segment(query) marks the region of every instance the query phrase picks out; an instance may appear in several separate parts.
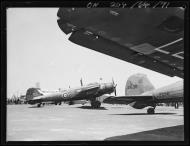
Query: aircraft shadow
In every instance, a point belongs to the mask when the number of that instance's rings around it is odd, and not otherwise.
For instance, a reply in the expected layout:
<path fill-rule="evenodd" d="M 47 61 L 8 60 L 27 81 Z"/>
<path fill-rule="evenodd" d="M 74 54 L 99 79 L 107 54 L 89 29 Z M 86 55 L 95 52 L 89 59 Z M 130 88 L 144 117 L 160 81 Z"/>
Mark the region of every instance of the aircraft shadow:
<path fill-rule="evenodd" d="M 179 126 L 175 126 L 169 127 L 161 128 L 145 131 L 129 134 L 124 135 L 120 135 L 106 138 L 105 141 L 184 141 L 184 125 L 177 125 Z"/>
<path fill-rule="evenodd" d="M 107 110 L 105 107 L 93 108 L 90 106 L 81 106 L 76 108 L 86 109 L 97 110 Z"/>
<path fill-rule="evenodd" d="M 130 113 L 128 114 L 109 114 L 112 115 L 173 115 L 177 113 L 157 113 L 153 114 L 141 113 Z"/>

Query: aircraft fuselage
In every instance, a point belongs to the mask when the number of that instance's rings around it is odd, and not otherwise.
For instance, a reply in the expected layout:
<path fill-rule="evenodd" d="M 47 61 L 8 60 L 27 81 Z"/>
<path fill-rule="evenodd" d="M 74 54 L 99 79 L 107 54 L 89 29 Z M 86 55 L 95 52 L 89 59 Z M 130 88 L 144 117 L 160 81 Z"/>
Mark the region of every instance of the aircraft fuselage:
<path fill-rule="evenodd" d="M 184 94 L 183 81 L 179 81 L 175 83 L 158 89 L 155 89 L 155 90 L 143 93 L 142 95 L 152 95 L 154 101 L 159 103 L 162 102 L 166 103 L 167 102 L 179 102 L 183 101 Z"/>

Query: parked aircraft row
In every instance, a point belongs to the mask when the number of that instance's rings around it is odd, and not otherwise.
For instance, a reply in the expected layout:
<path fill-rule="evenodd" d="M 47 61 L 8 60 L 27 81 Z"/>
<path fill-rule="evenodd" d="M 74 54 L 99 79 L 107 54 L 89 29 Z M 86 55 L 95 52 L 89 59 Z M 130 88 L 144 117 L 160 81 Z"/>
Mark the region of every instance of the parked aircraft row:
<path fill-rule="evenodd" d="M 71 105 L 79 103 L 85 103 L 85 101 L 90 101 L 92 108 L 98 108 L 101 106 L 101 102 L 110 104 L 124 104 L 129 105 L 136 109 L 142 109 L 148 106 L 147 113 L 150 114 L 154 114 L 155 110 L 156 104 L 161 103 L 182 102 L 184 97 L 183 92 L 183 81 L 179 81 L 170 85 L 158 89 L 154 89 L 154 87 L 151 83 L 147 78 L 140 77 L 136 79 L 132 78 L 129 78 L 126 85 L 126 91 L 124 96 L 116 96 L 116 89 L 116 85 L 113 80 L 109 83 L 91 83 L 84 86 L 81 79 L 81 87 L 75 88 L 69 88 L 68 90 L 64 90 L 57 92 L 49 93 L 45 93 L 37 88 L 28 88 L 26 95 L 26 99 L 27 103 L 32 104 L 37 104 L 38 107 L 45 104 L 45 102 L 50 102 L 61 105 L 61 102 L 65 102 Z M 115 96 L 109 96 L 104 94 L 110 94 L 114 92 Z M 101 100 L 102 95 L 105 95 L 103 100 Z"/>

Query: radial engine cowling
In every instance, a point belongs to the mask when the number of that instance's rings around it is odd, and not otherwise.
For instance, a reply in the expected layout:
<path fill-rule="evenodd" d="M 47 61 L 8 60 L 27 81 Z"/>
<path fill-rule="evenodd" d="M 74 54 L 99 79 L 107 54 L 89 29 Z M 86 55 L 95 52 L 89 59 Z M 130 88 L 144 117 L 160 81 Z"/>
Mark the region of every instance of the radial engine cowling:
<path fill-rule="evenodd" d="M 142 109 L 148 106 L 148 104 L 147 103 L 139 102 L 135 102 L 137 101 L 130 103 L 129 105 L 134 108 L 137 109 Z"/>

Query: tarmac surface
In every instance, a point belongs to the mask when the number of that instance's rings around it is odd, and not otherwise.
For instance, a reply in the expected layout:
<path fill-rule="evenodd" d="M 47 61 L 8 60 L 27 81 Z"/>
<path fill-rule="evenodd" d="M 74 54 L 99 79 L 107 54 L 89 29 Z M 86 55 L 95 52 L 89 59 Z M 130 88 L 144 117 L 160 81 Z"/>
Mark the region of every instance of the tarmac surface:
<path fill-rule="evenodd" d="M 102 104 L 100 109 L 92 109 L 89 104 L 81 105 L 79 104 L 75 105 L 71 105 L 63 104 L 61 105 L 45 105 L 44 107 L 38 108 L 32 105 L 7 105 L 7 141 L 71 141 L 80 140 L 84 141 L 109 140 L 115 140 L 114 136 L 118 140 L 118 136 L 123 135 L 127 135 L 152 130 L 151 135 L 154 135 L 152 140 L 163 140 L 162 137 L 166 140 L 170 141 L 171 140 L 184 140 L 183 128 L 184 122 L 183 107 L 179 107 L 179 109 L 174 109 L 174 107 L 157 106 L 154 115 L 148 115 L 146 112 L 146 108 L 141 110 L 137 109 L 133 109 L 132 107 L 124 105 L 116 105 Z M 176 131 L 170 130 L 162 130 L 162 132 L 154 132 L 155 129 L 163 128 L 177 126 L 181 128 L 172 128 Z M 121 140 L 138 140 L 137 138 L 131 138 L 130 136 L 127 138 L 122 137 Z M 172 133 L 176 134 L 172 137 Z M 142 136 L 139 140 L 143 140 Z M 176 137 L 180 137 L 180 139 L 176 139 Z M 133 136 L 138 137 L 137 134 Z M 165 137 L 169 135 L 171 137 Z M 146 138 L 144 140 L 148 140 Z"/>

